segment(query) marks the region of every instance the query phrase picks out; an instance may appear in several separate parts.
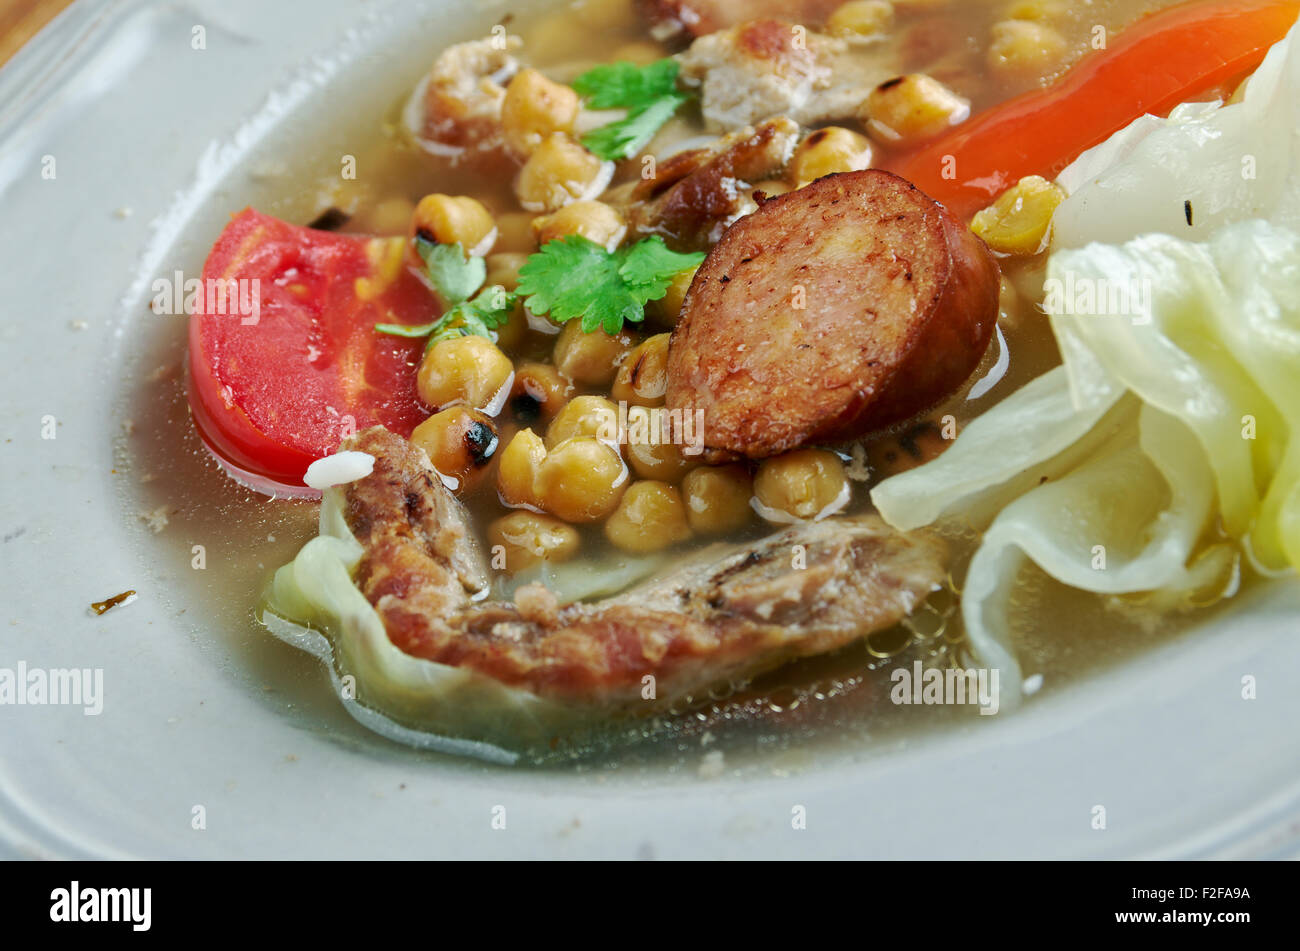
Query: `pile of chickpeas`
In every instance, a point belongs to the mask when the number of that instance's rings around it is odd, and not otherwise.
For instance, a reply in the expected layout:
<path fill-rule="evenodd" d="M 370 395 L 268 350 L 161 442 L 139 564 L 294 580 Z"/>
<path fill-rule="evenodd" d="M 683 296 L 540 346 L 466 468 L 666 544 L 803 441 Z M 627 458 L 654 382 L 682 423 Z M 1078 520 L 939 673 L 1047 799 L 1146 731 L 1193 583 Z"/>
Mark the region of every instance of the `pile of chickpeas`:
<path fill-rule="evenodd" d="M 576 320 L 562 325 L 528 314 L 520 304 L 492 341 L 476 335 L 441 341 L 427 351 L 418 370 L 418 395 L 435 412 L 411 434 L 452 490 L 462 497 L 493 488 L 504 512 L 487 526 L 488 543 L 505 551 L 507 572 L 515 573 L 545 560 L 562 561 L 580 554 L 586 526 L 601 525 L 608 542 L 628 553 L 646 555 L 697 538 L 736 535 L 759 524 L 820 518 L 847 505 L 851 496 L 844 460 L 834 452 L 807 448 L 762 462 L 709 465 L 672 444 L 625 444 L 608 436 L 618 432 L 619 407 L 664 407 L 669 338 L 694 272 L 676 277 L 666 296 L 648 307 L 648 332 L 584 333 Z M 514 291 L 527 256 L 549 241 L 578 234 L 612 251 L 630 237 L 627 221 L 616 207 L 601 201 L 616 169 L 579 144 L 582 105 L 575 91 L 527 68 L 509 81 L 501 111 L 504 143 L 523 164 L 513 187 L 520 211 L 495 216 L 474 197 L 431 194 L 415 206 L 409 232 L 445 244 L 458 244 L 487 260 L 487 283 Z M 754 184 L 753 189 L 775 197 L 829 174 L 869 168 L 878 148 L 906 147 L 933 137 L 970 116 L 969 102 L 930 76 L 909 73 L 871 90 L 857 117 L 865 133 L 842 127 L 818 128 L 801 141 L 781 178 Z M 991 67 L 1029 70 L 1062 53 L 1064 40 L 1045 22 L 1052 0 L 1023 0 L 995 30 L 988 56 Z M 991 209 L 979 223 L 986 239 L 1024 253 L 1044 238 L 1036 220 L 1053 211 L 1056 197 L 1044 183 L 1026 181 L 1000 209 Z M 842 5 L 826 23 L 826 32 L 852 41 L 870 39 L 891 28 L 895 5 L 883 0 L 855 0 Z M 649 63 L 662 54 L 649 43 L 638 59 Z"/>
<path fill-rule="evenodd" d="M 427 351 L 417 372 L 418 395 L 435 412 L 412 432 L 411 442 L 425 450 L 448 486 L 462 498 L 493 489 L 505 512 L 487 527 L 488 544 L 505 552 L 505 569 L 513 574 L 543 560 L 564 561 L 581 552 L 585 526 L 601 526 L 609 543 L 631 554 L 653 553 L 689 540 L 740 533 L 760 522 L 758 513 L 777 521 L 814 517 L 846 499 L 848 482 L 838 455 L 808 450 L 762 463 L 754 472 L 749 464 L 707 465 L 670 442 L 619 440 L 619 403 L 651 409 L 665 406 L 669 338 L 694 272 L 686 272 L 674 279 L 665 297 L 648 308 L 650 332 L 584 333 L 578 320 L 559 325 L 517 307 L 494 341 L 474 335 L 438 342 Z M 475 197 L 432 194 L 418 202 L 410 222 L 410 235 L 461 246 L 486 258 L 486 283 L 515 290 L 528 255 L 549 241 L 578 234 L 612 251 L 628 237 L 628 224 L 618 209 L 597 199 L 612 178 L 612 167 L 583 148 L 574 132 L 581 106 L 573 90 L 525 68 L 508 85 L 502 112 L 504 138 L 523 163 L 514 188 L 521 211 L 495 216 Z M 794 183 L 761 183 L 770 194 L 793 187 Z"/>
<path fill-rule="evenodd" d="M 1014 81 L 1041 78 L 1059 67 L 1068 50 L 1068 42 L 1058 26 L 1070 11 L 1070 0 L 1004 0 L 996 5 L 998 18 L 990 28 L 984 59 L 989 72 L 994 78 Z M 898 14 L 922 15 L 969 2 L 965 0 L 848 0 L 831 13 L 825 24 L 825 32 L 851 42 L 875 42 L 890 31 Z"/>
<path fill-rule="evenodd" d="M 603 524 L 604 536 L 621 551 L 646 555 L 690 540 L 739 533 L 757 522 L 756 510 L 774 522 L 816 517 L 847 501 L 848 483 L 839 455 L 808 449 L 761 463 L 754 474 L 748 464 L 706 465 L 673 443 L 619 440 L 619 400 L 630 407 L 663 407 L 669 334 L 584 333 L 575 321 L 555 333 L 550 361 L 512 360 L 498 342 L 472 335 L 438 342 L 425 354 L 417 376 L 420 398 L 437 411 L 413 431 L 410 441 L 425 450 L 450 488 L 463 498 L 493 481 L 499 503 L 510 511 L 488 525 L 488 545 L 505 551 L 505 570 L 516 573 L 543 560 L 564 561 L 580 553 L 583 525 Z M 502 339 L 533 332 L 518 314 L 502 331 Z M 671 300 L 655 308 L 661 323 Z"/>

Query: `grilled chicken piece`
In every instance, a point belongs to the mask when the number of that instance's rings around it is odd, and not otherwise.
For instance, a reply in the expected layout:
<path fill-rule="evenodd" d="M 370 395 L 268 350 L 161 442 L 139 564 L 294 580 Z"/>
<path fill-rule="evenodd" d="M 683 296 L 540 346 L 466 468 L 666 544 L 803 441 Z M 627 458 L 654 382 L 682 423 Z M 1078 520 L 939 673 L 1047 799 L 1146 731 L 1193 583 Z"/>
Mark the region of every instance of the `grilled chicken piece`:
<path fill-rule="evenodd" d="M 759 19 L 734 28 L 700 37 L 680 57 L 682 82 L 701 86 L 702 114 L 712 129 L 734 130 L 776 115 L 787 116 L 805 127 L 855 116 L 872 89 L 899 72 L 896 55 L 885 47 L 871 51 L 854 51 L 846 41 L 819 34 L 780 19 Z"/>
<path fill-rule="evenodd" d="M 500 121 L 508 82 L 522 66 L 513 54 L 523 46 L 520 37 L 509 36 L 499 40 L 495 38 L 453 45 L 440 55 L 426 78 L 417 89 L 412 104 L 417 113 L 407 119 L 413 130 L 431 152 L 458 159 L 469 152 L 491 152 L 505 149 L 505 140 Z"/>
<path fill-rule="evenodd" d="M 945 546 L 931 536 L 898 534 L 876 516 L 836 519 L 794 527 L 749 546 L 715 546 L 655 580 L 606 601 L 561 606 L 548 590 L 536 584 L 520 590 L 513 602 L 473 600 L 488 584 L 488 573 L 462 507 L 444 487 L 424 452 L 380 427 L 353 435 L 344 448 L 368 452 L 376 458 L 373 474 L 344 488 L 346 523 L 365 550 L 354 579 L 382 619 L 392 643 L 410 655 L 473 670 L 542 697 L 602 712 L 645 711 L 698 695 L 714 685 L 745 680 L 795 658 L 829 651 L 902 620 L 936 588 L 945 576 Z M 655 700 L 642 699 L 648 676 L 654 678 Z M 791 567 L 798 553 L 804 567 Z"/>
<path fill-rule="evenodd" d="M 642 15 L 651 25 L 651 33 L 661 41 L 684 37 L 699 37 L 760 17 L 784 16 L 815 26 L 821 25 L 845 0 L 637 0 Z"/>
<path fill-rule="evenodd" d="M 777 118 L 722 138 L 714 147 L 680 153 L 659 164 L 655 178 L 637 183 L 626 215 L 637 232 L 660 234 L 678 247 L 705 250 L 717 242 L 731 222 L 756 208 L 745 187 L 780 172 L 787 163 L 799 138 L 799 127 L 789 119 Z"/>

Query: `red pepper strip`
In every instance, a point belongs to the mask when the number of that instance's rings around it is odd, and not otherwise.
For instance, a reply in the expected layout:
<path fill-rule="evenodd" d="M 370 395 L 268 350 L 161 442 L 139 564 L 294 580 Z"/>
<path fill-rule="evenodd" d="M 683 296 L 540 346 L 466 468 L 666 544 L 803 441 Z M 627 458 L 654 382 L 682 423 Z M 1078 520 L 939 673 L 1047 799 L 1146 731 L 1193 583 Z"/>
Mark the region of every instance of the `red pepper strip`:
<path fill-rule="evenodd" d="M 1026 94 L 989 109 L 889 167 L 961 216 L 971 216 L 1025 176 L 1039 174 L 1052 180 L 1081 153 L 1103 141 L 1145 113 L 1164 116 L 1178 104 L 1256 69 L 1272 45 L 1283 39 L 1300 14 L 1300 3 L 1293 0 L 1217 0 L 1182 5 L 1144 18 L 1122 32 L 1108 50 L 1091 54 L 1052 87 Z"/>

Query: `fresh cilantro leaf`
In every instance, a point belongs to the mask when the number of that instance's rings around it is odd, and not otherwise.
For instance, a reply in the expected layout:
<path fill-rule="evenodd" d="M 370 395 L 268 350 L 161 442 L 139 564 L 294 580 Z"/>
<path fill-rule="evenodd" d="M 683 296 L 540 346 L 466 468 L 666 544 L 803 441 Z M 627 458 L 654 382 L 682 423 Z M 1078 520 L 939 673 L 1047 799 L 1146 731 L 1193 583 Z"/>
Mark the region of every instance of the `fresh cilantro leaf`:
<path fill-rule="evenodd" d="M 626 319 L 635 322 L 641 319 L 636 301 L 626 290 L 619 276 L 620 258 L 582 236 L 572 235 L 549 243 L 530 257 L 520 270 L 519 292 L 526 296 L 525 306 L 533 313 L 539 315 L 550 314 L 554 320 L 561 322 L 581 317 L 584 332 L 590 333 L 603 326 L 611 334 L 616 333 Z"/>
<path fill-rule="evenodd" d="M 606 160 L 630 158 L 643 148 L 689 97 L 677 89 L 678 61 L 669 58 L 641 67 L 625 62 L 599 66 L 578 77 L 572 85 L 593 109 L 627 109 L 627 117 L 592 131 L 582 137 L 582 143 L 590 151 Z"/>
<path fill-rule="evenodd" d="M 705 253 L 684 254 L 671 251 L 660 237 L 653 236 L 639 242 L 627 250 L 619 272 L 626 285 L 646 301 L 658 300 L 664 297 L 673 279 L 677 274 L 698 266 L 705 260 Z"/>
<path fill-rule="evenodd" d="M 510 293 L 499 284 L 484 289 L 473 300 L 457 304 L 435 322 L 417 326 L 407 326 L 396 324 L 378 324 L 375 329 L 383 333 L 408 338 L 429 337 L 426 349 L 443 340 L 472 335 L 493 339 L 491 332 L 506 324 L 520 296 Z"/>
<path fill-rule="evenodd" d="M 518 300 L 518 295 L 509 293 L 499 284 L 485 289 L 473 300 L 460 305 L 444 320 L 446 324 L 441 333 L 447 334 L 452 331 L 458 331 L 457 335 L 476 335 L 491 338 L 490 332 L 506 324 Z"/>
<path fill-rule="evenodd" d="M 377 324 L 375 330 L 386 334 L 407 338 L 429 337 L 427 348 L 442 340 L 469 335 L 477 335 L 492 339 L 491 331 L 505 324 L 519 299 L 518 295 L 510 293 L 498 284 L 483 289 L 470 301 L 469 296 L 482 287 L 486 274 L 486 265 L 482 258 L 473 256 L 467 259 L 461 245 L 442 245 L 417 237 L 416 248 L 424 262 L 430 279 L 448 309 L 439 320 L 423 325 Z"/>
<path fill-rule="evenodd" d="M 583 146 L 602 159 L 615 160 L 633 157 L 650 142 L 658 131 L 676 112 L 679 107 L 689 99 L 685 95 L 673 94 L 656 101 L 641 111 L 630 113 L 628 117 L 597 128 L 583 136 L 581 140 Z"/>
<path fill-rule="evenodd" d="M 520 271 L 519 294 L 526 296 L 525 307 L 535 315 L 547 315 L 559 323 L 580 317 L 583 331 L 590 334 L 601 328 L 610 335 L 617 334 L 626 323 L 638 323 L 644 320 L 644 304 L 663 297 L 673 276 L 704 261 L 704 254 L 678 254 L 668 249 L 659 236 L 648 238 L 629 248 L 611 252 L 581 236 L 572 235 L 550 242 L 529 258 Z"/>
<path fill-rule="evenodd" d="M 497 329 L 507 323 L 519 299 L 519 294 L 507 292 L 502 285 L 493 285 L 484 289 L 471 301 L 464 306 L 472 309 L 476 317 L 489 329 Z"/>
<path fill-rule="evenodd" d="M 416 237 L 416 250 L 425 263 L 429 278 L 446 305 L 451 306 L 464 302 L 482 286 L 486 276 L 486 263 L 482 257 L 467 256 L 461 244 L 448 245 L 435 243 L 422 237 Z"/>
<path fill-rule="evenodd" d="M 678 61 L 668 57 L 641 68 L 630 62 L 621 62 L 599 66 L 579 76 L 573 83 L 573 87 L 580 95 L 589 100 L 589 105 L 595 109 L 625 108 L 631 110 L 643 109 L 659 99 L 675 94 L 677 90 L 676 84 L 680 67 Z"/>

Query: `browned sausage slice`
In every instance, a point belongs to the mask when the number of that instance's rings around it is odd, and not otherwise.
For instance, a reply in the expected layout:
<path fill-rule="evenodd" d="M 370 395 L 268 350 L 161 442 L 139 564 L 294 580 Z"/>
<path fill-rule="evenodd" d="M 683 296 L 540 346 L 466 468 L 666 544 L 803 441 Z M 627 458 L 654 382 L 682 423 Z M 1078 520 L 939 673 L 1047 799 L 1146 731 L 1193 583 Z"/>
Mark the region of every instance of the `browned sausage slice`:
<path fill-rule="evenodd" d="M 998 313 L 999 269 L 985 245 L 938 204 L 903 179 L 883 171 L 871 170 L 829 176 L 764 204 L 758 211 L 734 224 L 708 256 L 691 285 L 669 350 L 667 399 L 670 409 L 703 410 L 705 445 L 711 450 L 762 459 L 808 444 L 840 442 L 905 420 L 935 405 L 961 385 L 977 367 L 990 342 Z"/>

